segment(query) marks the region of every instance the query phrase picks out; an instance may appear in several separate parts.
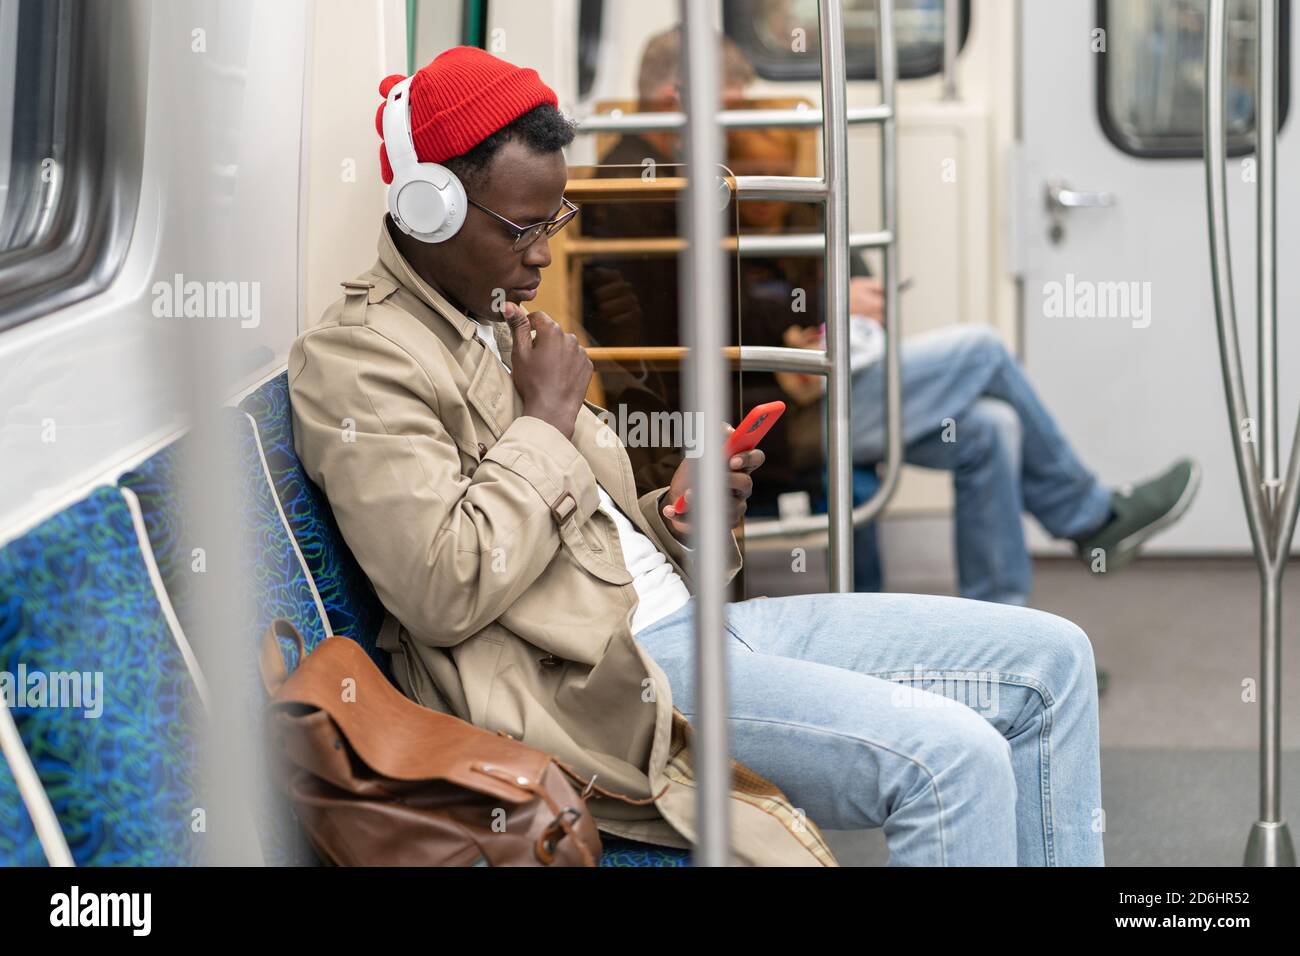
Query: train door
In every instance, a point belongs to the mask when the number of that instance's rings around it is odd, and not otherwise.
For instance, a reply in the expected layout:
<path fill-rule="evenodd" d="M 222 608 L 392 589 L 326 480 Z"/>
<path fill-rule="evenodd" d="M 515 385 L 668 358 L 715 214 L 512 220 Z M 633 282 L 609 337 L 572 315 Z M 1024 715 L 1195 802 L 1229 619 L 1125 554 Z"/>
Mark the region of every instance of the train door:
<path fill-rule="evenodd" d="M 1152 549 L 1186 553 L 1249 550 L 1249 540 L 1231 451 L 1216 340 L 1201 140 L 1206 4 L 1200 0 L 1060 0 L 1021 3 L 1021 109 L 1019 147 L 1011 171 L 1017 194 L 1013 248 L 1022 282 L 1022 347 L 1027 369 L 1082 454 L 1109 483 L 1145 477 L 1179 454 L 1192 455 L 1202 463 L 1204 485 L 1196 507 Z M 1231 0 L 1228 40 L 1229 215 L 1248 396 L 1255 416 L 1255 165 L 1253 155 L 1255 12 L 1254 0 Z M 1278 289 L 1280 380 L 1283 440 L 1300 396 L 1300 327 L 1286 319 L 1300 309 L 1300 286 L 1282 269 Z M 1288 1 L 1280 10 L 1278 169 L 1294 168 L 1300 149 L 1288 100 L 1294 42 Z M 1281 174 L 1278 178 L 1279 263 L 1293 262 L 1300 251 L 1300 182 Z"/>

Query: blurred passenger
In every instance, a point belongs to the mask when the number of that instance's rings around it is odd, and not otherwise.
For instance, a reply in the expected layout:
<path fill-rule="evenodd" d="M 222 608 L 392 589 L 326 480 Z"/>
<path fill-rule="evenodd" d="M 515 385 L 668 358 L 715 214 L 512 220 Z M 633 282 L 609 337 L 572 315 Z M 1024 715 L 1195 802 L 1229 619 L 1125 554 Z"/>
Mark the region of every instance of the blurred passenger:
<path fill-rule="evenodd" d="M 680 345 L 677 257 L 592 260 L 584 272 L 585 329 L 594 345 L 643 346 Z M 743 405 L 733 411 L 738 416 L 753 405 L 778 399 L 789 401 L 787 414 L 765 441 L 765 473 L 755 490 L 749 514 L 774 517 L 781 494 L 803 493 L 816 510 L 825 510 L 827 477 L 824 450 L 824 410 L 815 403 L 791 402 L 793 376 L 752 371 L 743 374 Z M 793 318 L 804 316 L 792 310 L 792 289 L 803 290 L 797 307 L 820 321 L 824 283 L 821 257 L 747 257 L 736 261 L 730 287 L 739 290 L 734 319 L 728 326 L 729 344 L 780 346 Z M 659 238 L 679 236 L 675 202 L 593 204 L 584 208 L 582 226 L 585 235 L 606 238 Z M 681 135 L 671 130 L 624 134 L 600 156 L 601 176 L 640 176 L 649 163 L 659 176 L 681 175 Z M 680 111 L 680 31 L 674 27 L 650 38 L 643 52 L 638 77 L 638 109 L 644 112 Z M 726 140 L 726 167 L 736 174 L 793 174 L 800 130 L 730 130 Z M 616 376 L 611 389 L 610 372 L 600 372 L 609 403 L 652 411 L 681 408 L 680 376 L 649 371 L 639 376 Z M 739 233 L 820 232 L 820 209 L 806 204 L 747 200 L 738 204 Z M 740 49 L 729 37 L 719 35 L 722 98 L 728 109 L 749 106 L 744 92 L 756 74 Z M 875 524 L 854 528 L 854 590 L 879 591 L 882 585 Z M 629 449 L 640 486 L 650 488 L 670 474 L 681 458 L 673 449 Z M 851 256 L 851 273 L 858 278 L 870 274 L 860 254 Z M 853 289 L 861 295 L 860 278 L 852 279 Z"/>
<path fill-rule="evenodd" d="M 1079 459 L 1023 371 L 991 328 L 965 325 L 939 329 L 905 339 L 900 345 L 904 458 L 910 464 L 952 472 L 955 497 L 955 531 L 960 592 L 963 597 L 1013 604 L 1027 603 L 1032 585 L 1032 565 L 1020 516 L 1027 511 L 1050 535 L 1073 543 L 1077 554 L 1093 572 L 1113 572 L 1127 566 L 1147 540 L 1182 517 L 1199 487 L 1200 467 L 1190 459 L 1180 459 L 1153 478 L 1117 489 L 1103 485 Z M 860 351 L 875 352 L 853 376 L 851 431 L 855 464 L 877 463 L 884 457 L 883 338 L 859 333 Z M 855 316 L 882 322 L 884 299 L 879 282 L 857 289 L 849 307 Z M 822 328 L 791 328 L 786 339 L 788 345 L 821 348 L 825 337 Z M 824 380 L 804 375 L 802 401 L 809 402 L 823 394 Z"/>
<path fill-rule="evenodd" d="M 953 473 L 959 593 L 964 597 L 1010 604 L 1027 604 L 1032 586 L 1032 566 L 1021 517 L 1028 512 L 1054 537 L 1072 542 L 1084 563 L 1094 571 L 1114 572 L 1128 565 L 1148 538 L 1178 520 L 1190 506 L 1199 485 L 1199 466 L 1181 458 L 1155 477 L 1117 489 L 1104 486 L 1079 459 L 996 332 L 986 327 L 955 326 L 908 338 L 900 345 L 904 457 L 908 463 Z M 883 296 L 880 281 L 869 277 L 860 256 L 852 254 L 849 299 L 853 366 L 851 431 L 855 466 L 871 466 L 884 458 L 883 350 Z M 742 282 L 742 315 L 749 342 L 812 348 L 824 347 L 820 294 L 807 312 L 818 321 L 791 323 L 790 296 L 795 289 L 822 290 L 821 260 L 745 260 L 749 280 Z M 649 40 L 642 61 L 639 90 L 644 108 L 680 109 L 680 36 L 676 27 Z M 741 222 L 752 232 L 788 232 L 805 226 L 804 205 L 747 201 L 740 204 Z M 780 174 L 777 132 L 757 136 L 730 134 L 743 156 L 737 172 Z M 824 415 L 825 377 L 781 373 L 774 377 L 795 406 Z M 724 39 L 727 101 L 738 104 L 753 73 L 737 46 Z M 673 150 L 675 133 L 643 134 L 656 149 Z M 642 144 L 627 136 L 617 149 L 626 162 Z M 868 568 L 877 563 L 871 553 L 854 554 Z M 808 435 L 808 428 L 787 430 L 787 434 Z"/>

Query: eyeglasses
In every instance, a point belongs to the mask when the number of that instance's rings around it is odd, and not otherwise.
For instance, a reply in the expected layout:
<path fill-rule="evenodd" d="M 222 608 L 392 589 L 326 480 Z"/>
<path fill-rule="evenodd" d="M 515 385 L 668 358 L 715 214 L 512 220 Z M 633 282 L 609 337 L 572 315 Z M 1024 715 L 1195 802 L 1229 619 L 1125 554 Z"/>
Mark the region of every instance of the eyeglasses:
<path fill-rule="evenodd" d="M 532 244 L 544 233 L 548 238 L 553 236 L 565 226 L 579 212 L 578 207 L 562 196 L 562 203 L 565 209 L 559 217 L 525 226 L 518 225 L 472 199 L 467 197 L 469 203 L 491 216 L 506 226 L 513 235 L 513 251 L 522 251 Z"/>

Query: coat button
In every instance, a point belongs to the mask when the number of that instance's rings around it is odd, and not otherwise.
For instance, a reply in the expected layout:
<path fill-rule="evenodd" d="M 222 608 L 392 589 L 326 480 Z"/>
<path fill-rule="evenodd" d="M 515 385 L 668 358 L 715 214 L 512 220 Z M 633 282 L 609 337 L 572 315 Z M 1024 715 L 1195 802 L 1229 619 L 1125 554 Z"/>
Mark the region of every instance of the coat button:
<path fill-rule="evenodd" d="M 553 654 L 551 654 L 539 660 L 539 664 L 543 667 L 548 669 L 552 669 L 560 667 L 564 661 Z"/>
<path fill-rule="evenodd" d="M 480 442 L 477 446 L 480 457 L 481 458 L 486 455 L 487 450 L 485 444 Z"/>

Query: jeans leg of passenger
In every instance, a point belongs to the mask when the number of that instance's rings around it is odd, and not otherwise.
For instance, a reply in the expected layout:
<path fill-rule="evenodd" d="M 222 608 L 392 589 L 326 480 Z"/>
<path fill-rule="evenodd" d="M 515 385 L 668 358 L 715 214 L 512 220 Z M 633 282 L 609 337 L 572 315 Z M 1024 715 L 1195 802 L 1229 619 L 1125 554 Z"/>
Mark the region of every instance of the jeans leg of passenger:
<path fill-rule="evenodd" d="M 800 811 L 820 827 L 849 830 L 882 827 L 889 847 L 891 865 L 1014 865 L 1017 860 L 1016 785 L 1008 743 L 972 709 L 919 690 L 901 707 L 897 699 L 904 690 L 894 683 L 850 669 L 756 651 L 731 627 L 725 634 L 729 670 L 728 725 L 732 757 L 774 782 Z M 692 604 L 637 634 L 637 640 L 666 672 L 675 706 L 694 724 L 694 704 Z M 878 595 L 846 595 L 866 601 Z M 757 603 L 777 603 L 786 599 L 764 599 Z"/>
<path fill-rule="evenodd" d="M 879 550 L 876 522 L 872 521 L 860 526 L 855 526 L 853 534 L 854 580 L 854 592 L 878 592 L 883 590 L 883 574 Z"/>
<path fill-rule="evenodd" d="M 922 333 L 900 344 L 900 368 L 902 391 L 901 415 L 904 445 L 908 445 L 942 429 L 948 421 L 958 419 L 983 392 L 995 366 L 977 345 L 978 336 L 962 325 Z M 854 374 L 851 386 L 851 430 L 855 464 L 875 464 L 884 458 L 884 423 L 883 362 L 877 362 Z"/>
<path fill-rule="evenodd" d="M 1100 526 L 1108 518 L 1111 493 L 1080 461 L 1032 386 L 1022 368 L 1008 352 L 994 333 L 982 334 L 976 347 L 983 357 L 981 363 L 993 370 L 984 394 L 1011 404 L 1019 417 L 1024 436 L 1024 460 L 1023 483 L 1025 508 L 1053 535 L 1060 538 L 1077 537 Z"/>
<path fill-rule="evenodd" d="M 905 445 L 914 442 L 956 422 L 981 397 L 995 397 L 1012 405 L 1020 419 L 1023 438 L 1022 494 L 1024 507 L 1053 535 L 1072 538 L 1102 523 L 1108 513 L 1110 492 L 1082 465 L 1018 365 L 993 331 L 981 326 L 952 326 L 919 335 L 900 344 L 900 362 L 903 390 L 902 412 Z M 852 386 L 852 430 L 856 463 L 871 463 L 883 458 L 883 399 L 881 362 L 855 374 Z"/>
<path fill-rule="evenodd" d="M 960 593 L 965 598 L 1011 604 L 1026 604 L 1032 585 L 1032 565 L 1025 541 L 1022 519 L 1021 466 L 1021 434 L 1017 415 L 1009 405 L 996 399 L 980 398 L 942 430 L 907 446 L 905 460 L 916 465 L 952 472 L 955 502 L 954 517 Z"/>
<path fill-rule="evenodd" d="M 932 770 L 934 761 L 980 740 L 963 721 L 938 718 L 975 713 L 1009 743 L 1014 782 L 1015 858 L 1020 865 L 1102 865 L 1103 848 L 1096 685 L 1092 648 L 1085 634 L 1072 623 L 1042 611 L 935 596 L 849 594 L 759 599 L 727 605 L 729 641 L 754 656 L 733 652 L 730 659 L 751 662 L 749 669 L 731 669 L 731 709 L 746 707 L 818 729 L 802 741 L 804 753 L 782 733 L 764 734 L 762 719 L 732 725 L 733 754 L 778 784 L 819 823 L 834 827 L 882 817 L 893 863 L 927 862 L 940 855 L 948 862 L 996 850 L 1002 838 L 986 842 L 967 830 L 969 807 L 998 833 L 1004 826 L 1007 796 L 984 789 L 1000 790 L 999 775 L 987 757 L 934 774 L 928 814 L 910 815 L 922 793 L 898 803 L 899 788 L 862 786 L 858 781 L 863 752 L 826 742 L 839 732 L 897 752 L 888 764 L 900 774 L 903 760 L 914 760 Z M 637 637 L 668 672 L 678 706 L 692 701 L 690 604 L 662 640 L 651 628 Z M 748 685 L 766 655 L 823 668 L 771 670 L 759 687 L 771 700 L 759 699 Z M 840 671 L 897 685 L 886 707 L 860 706 L 853 695 L 865 692 L 879 705 L 877 685 L 838 678 Z M 936 750 L 934 733 L 956 733 L 957 750 Z M 960 703 L 933 709 L 935 694 Z M 825 760 L 849 761 L 827 773 Z"/>

